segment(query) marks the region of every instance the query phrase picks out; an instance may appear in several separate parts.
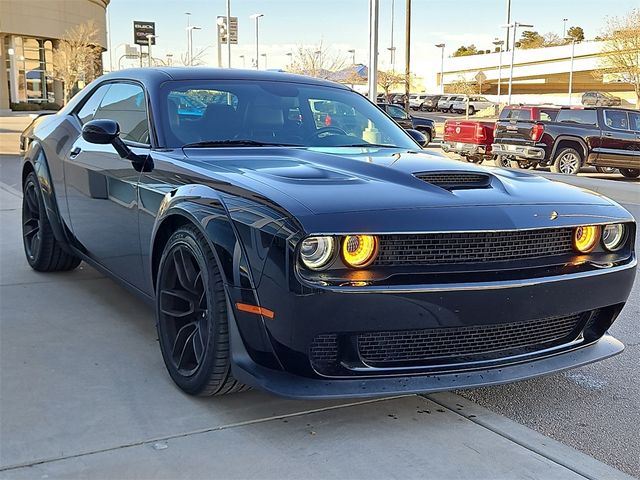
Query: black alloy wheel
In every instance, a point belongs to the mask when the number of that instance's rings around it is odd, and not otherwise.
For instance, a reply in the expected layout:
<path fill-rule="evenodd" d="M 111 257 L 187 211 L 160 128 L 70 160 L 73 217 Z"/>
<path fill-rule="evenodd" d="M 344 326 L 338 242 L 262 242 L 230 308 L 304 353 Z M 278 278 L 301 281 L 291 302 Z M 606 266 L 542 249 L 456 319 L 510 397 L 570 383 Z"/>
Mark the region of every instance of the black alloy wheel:
<path fill-rule="evenodd" d="M 640 169 L 639 169 L 620 168 L 619 170 L 622 175 L 627 178 L 636 178 L 640 176 Z"/>
<path fill-rule="evenodd" d="M 226 301 L 222 278 L 213 255 L 203 234 L 195 226 L 185 226 L 175 231 L 168 241 L 160 261 L 157 280 L 156 310 L 158 335 L 164 361 L 171 377 L 180 388 L 189 394 L 207 396 L 237 392 L 247 388 L 233 378 L 230 367 L 230 350 Z"/>
<path fill-rule="evenodd" d="M 74 269 L 81 263 L 81 259 L 65 250 L 56 239 L 51 228 L 44 205 L 38 180 L 35 173 L 31 172 L 26 176 L 23 186 L 22 219 L 23 246 L 28 263 L 34 270 L 42 272 L 65 271 Z"/>
<path fill-rule="evenodd" d="M 510 160 L 509 157 L 502 155 L 495 155 L 494 158 L 494 165 L 501 168 L 510 168 L 511 166 Z"/>

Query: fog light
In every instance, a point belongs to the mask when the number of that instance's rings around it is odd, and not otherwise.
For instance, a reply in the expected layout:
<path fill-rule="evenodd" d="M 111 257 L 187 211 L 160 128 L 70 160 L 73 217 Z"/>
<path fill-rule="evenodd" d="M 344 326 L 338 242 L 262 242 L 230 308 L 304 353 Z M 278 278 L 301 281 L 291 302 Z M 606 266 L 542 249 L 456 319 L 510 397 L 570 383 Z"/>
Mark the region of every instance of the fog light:
<path fill-rule="evenodd" d="M 580 253 L 589 253 L 594 249 L 599 239 L 600 233 L 600 226 L 581 226 L 574 229 L 574 246 Z"/>
<path fill-rule="evenodd" d="M 606 249 L 610 251 L 616 251 L 620 249 L 624 244 L 625 239 L 626 235 L 626 227 L 622 224 L 612 224 L 604 226 L 602 233 L 602 241 Z"/>
<path fill-rule="evenodd" d="M 355 268 L 363 268 L 371 264 L 376 258 L 378 250 L 378 241 L 377 237 L 369 235 L 349 235 L 344 237 L 342 247 L 342 256 L 346 265 Z"/>
<path fill-rule="evenodd" d="M 316 270 L 326 267 L 329 262 L 332 259 L 335 247 L 335 242 L 333 237 L 325 236 L 317 236 L 315 237 L 308 237 L 302 241 L 300 252 L 301 259 L 304 265 L 311 269 Z"/>

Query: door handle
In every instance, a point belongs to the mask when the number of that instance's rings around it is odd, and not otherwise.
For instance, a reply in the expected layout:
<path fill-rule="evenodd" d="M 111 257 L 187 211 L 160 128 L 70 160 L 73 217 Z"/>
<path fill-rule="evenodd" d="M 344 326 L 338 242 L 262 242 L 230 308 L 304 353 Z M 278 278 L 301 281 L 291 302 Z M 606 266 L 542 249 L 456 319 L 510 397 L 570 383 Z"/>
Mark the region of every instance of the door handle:
<path fill-rule="evenodd" d="M 70 151 L 69 156 L 70 158 L 74 158 L 78 156 L 81 152 L 81 148 L 79 147 L 75 147 Z"/>

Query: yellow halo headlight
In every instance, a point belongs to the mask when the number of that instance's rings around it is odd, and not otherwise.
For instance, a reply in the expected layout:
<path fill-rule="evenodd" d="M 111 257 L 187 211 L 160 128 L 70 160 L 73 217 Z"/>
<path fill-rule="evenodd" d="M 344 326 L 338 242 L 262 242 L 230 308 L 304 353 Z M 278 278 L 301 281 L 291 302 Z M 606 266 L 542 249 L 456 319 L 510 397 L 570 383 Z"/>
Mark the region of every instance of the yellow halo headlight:
<path fill-rule="evenodd" d="M 574 231 L 573 242 L 575 249 L 582 253 L 589 253 L 594 249 L 600 238 L 600 226 L 579 226 L 581 227 L 576 227 Z"/>
<path fill-rule="evenodd" d="M 378 252 L 378 241 L 377 237 L 370 235 L 348 235 L 344 237 L 342 244 L 342 257 L 346 265 L 355 268 L 363 268 L 374 262 Z"/>

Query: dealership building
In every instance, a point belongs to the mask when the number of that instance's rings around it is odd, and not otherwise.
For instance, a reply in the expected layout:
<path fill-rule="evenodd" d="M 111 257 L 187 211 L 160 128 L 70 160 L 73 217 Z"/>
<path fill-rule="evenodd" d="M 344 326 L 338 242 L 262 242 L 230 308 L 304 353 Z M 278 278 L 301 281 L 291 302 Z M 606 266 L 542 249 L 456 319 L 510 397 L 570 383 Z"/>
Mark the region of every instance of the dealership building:
<path fill-rule="evenodd" d="M 93 21 L 98 31 L 97 40 L 100 47 L 107 49 L 106 9 L 110 0 L 0 0 L 0 61 L 2 62 L 0 70 L 0 111 L 9 109 L 10 103 L 27 102 L 51 102 L 62 103 L 63 91 L 61 83 L 53 78 L 52 73 L 55 51 L 58 43 L 68 30 L 88 21 Z"/>
<path fill-rule="evenodd" d="M 543 95 L 551 101 L 568 104 L 568 90 L 570 73 L 573 69 L 572 95 L 574 104 L 578 103 L 583 92 L 590 91 L 601 91 L 610 92 L 621 97 L 631 105 L 635 103 L 635 95 L 630 84 L 620 82 L 618 77 L 610 75 L 597 75 L 602 64 L 604 43 L 599 41 L 583 41 L 574 45 L 573 53 L 571 44 L 561 46 L 531 49 L 515 48 L 514 57 L 512 91 L 515 101 L 527 101 L 535 96 Z M 444 76 L 445 93 L 456 82 L 464 81 L 474 83 L 480 88 L 479 79 L 482 83 L 482 92 L 486 95 L 497 95 L 499 78 L 501 85 L 501 97 L 506 102 L 512 51 L 504 52 L 444 58 Z M 437 89 L 441 89 L 441 77 L 437 73 Z"/>

